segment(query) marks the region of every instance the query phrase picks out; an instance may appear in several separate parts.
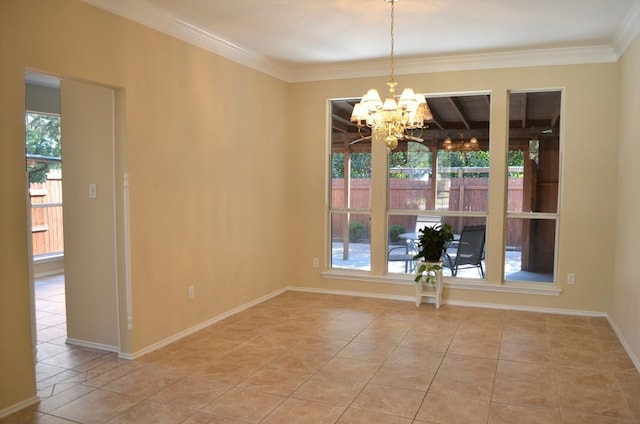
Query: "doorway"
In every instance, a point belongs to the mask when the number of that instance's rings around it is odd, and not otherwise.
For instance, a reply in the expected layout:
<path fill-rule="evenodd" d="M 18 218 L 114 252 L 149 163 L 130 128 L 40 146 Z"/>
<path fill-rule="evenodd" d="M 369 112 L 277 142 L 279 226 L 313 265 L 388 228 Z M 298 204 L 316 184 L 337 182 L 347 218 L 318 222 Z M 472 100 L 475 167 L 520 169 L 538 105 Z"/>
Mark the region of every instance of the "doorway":
<path fill-rule="evenodd" d="M 40 381 L 40 371 L 57 361 L 43 358 L 61 357 L 73 350 L 73 357 L 89 359 L 101 354 L 120 351 L 117 286 L 115 155 L 115 106 L 113 89 L 69 80 L 58 80 L 59 114 L 63 118 L 61 128 L 61 165 L 64 169 L 64 181 L 62 188 L 64 203 L 63 225 L 64 241 L 62 274 L 49 271 L 51 276 L 36 271 L 36 263 L 31 266 L 33 305 L 34 339 L 38 364 L 36 368 Z M 52 80 L 52 78 L 36 74 L 27 74 L 27 87 L 35 80 Z M 40 318 L 48 315 L 58 321 L 55 325 L 45 324 Z M 36 343 L 51 336 L 56 342 L 41 346 Z M 49 335 L 40 337 L 40 331 L 48 328 Z M 29 95 L 27 89 L 27 109 L 31 109 Z M 40 311 L 42 305 L 52 310 Z M 34 278 L 35 274 L 44 278 Z"/>
<path fill-rule="evenodd" d="M 37 386 L 40 392 L 59 376 L 65 373 L 65 368 L 57 366 L 51 359 L 71 348 L 66 345 L 66 308 L 64 274 L 64 254 L 61 151 L 60 110 L 60 84 L 59 79 L 39 74 L 27 74 L 25 88 L 25 142 L 28 179 L 28 220 L 31 232 L 30 247 L 32 264 L 30 281 L 33 288 L 34 311 L 32 315 L 33 325 L 33 342 L 35 346 Z"/>

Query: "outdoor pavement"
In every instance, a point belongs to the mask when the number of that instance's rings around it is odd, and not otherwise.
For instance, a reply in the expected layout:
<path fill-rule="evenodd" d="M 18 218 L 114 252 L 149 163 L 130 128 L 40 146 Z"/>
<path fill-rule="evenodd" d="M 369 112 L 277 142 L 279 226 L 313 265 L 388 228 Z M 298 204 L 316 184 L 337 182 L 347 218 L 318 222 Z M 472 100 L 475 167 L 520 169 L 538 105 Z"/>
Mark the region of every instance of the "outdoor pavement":
<path fill-rule="evenodd" d="M 343 246 L 342 242 L 332 242 L 332 268 L 347 269 L 370 270 L 370 244 L 366 243 L 349 243 L 349 259 L 343 260 Z M 524 281 L 531 281 L 534 276 L 521 272 L 521 252 L 509 250 L 505 252 L 505 277 L 516 273 L 519 280 Z M 458 271 L 458 277 L 482 280 L 479 270 L 475 268 L 463 269 Z M 388 262 L 388 272 L 405 274 L 405 262 Z M 547 282 L 551 282 L 553 276 L 536 274 L 535 275 L 534 281 Z M 450 270 L 445 268 L 443 272 L 443 276 L 451 276 Z M 516 279 L 507 277 L 505 279 Z"/>

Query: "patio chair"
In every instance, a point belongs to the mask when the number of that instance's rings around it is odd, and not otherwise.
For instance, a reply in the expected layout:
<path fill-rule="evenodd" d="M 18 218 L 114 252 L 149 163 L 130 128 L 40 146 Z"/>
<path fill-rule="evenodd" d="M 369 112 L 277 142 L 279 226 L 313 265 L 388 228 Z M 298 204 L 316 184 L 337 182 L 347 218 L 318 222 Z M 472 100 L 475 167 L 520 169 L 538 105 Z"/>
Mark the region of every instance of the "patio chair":
<path fill-rule="evenodd" d="M 413 240 L 406 239 L 406 245 L 400 246 L 391 247 L 388 252 L 388 262 L 405 262 L 405 273 L 411 273 L 415 272 L 416 268 L 416 262 L 413 258 L 417 252 L 417 249 Z"/>
<path fill-rule="evenodd" d="M 455 242 L 456 248 L 454 253 L 452 248 L 448 249 L 444 256 L 443 266 L 451 270 L 452 276 L 456 276 L 460 268 L 470 268 L 477 267 L 483 279 L 485 275 L 482 263 L 484 257 L 484 251 L 486 232 L 486 225 L 475 225 L 473 226 L 465 226 L 461 232 L 459 241 Z"/>

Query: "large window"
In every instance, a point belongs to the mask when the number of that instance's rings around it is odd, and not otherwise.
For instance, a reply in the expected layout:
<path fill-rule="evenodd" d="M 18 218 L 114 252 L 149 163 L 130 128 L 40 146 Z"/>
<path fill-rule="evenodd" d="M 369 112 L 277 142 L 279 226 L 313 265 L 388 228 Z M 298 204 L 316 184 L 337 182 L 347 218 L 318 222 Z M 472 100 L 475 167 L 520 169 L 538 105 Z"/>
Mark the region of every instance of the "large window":
<path fill-rule="evenodd" d="M 508 187 L 506 219 L 505 264 L 505 280 L 510 281 L 543 282 L 554 282 L 559 194 L 561 91 L 513 92 L 509 94 L 509 152 Z"/>
<path fill-rule="evenodd" d="M 366 129 L 358 129 L 348 120 L 357 99 L 332 100 L 332 115 L 330 207 L 331 268 L 366 271 L 391 278 L 415 272 L 415 241 L 421 228 L 447 223 L 453 227 L 456 238 L 446 249 L 453 260 L 465 232 L 484 230 L 485 242 L 477 250 L 479 259 L 476 263 L 443 269 L 445 277 L 480 281 L 486 278 L 488 264 L 494 279 L 502 274 L 506 282 L 554 282 L 559 193 L 560 145 L 559 140 L 561 91 L 546 91 L 501 93 L 509 98 L 509 113 L 490 123 L 492 96 L 488 93 L 426 97 L 434 119 L 425 122 L 425 128 L 400 142 L 397 148 L 390 152 L 373 140 Z M 490 141 L 490 130 L 493 125 L 508 126 L 508 137 Z M 501 159 L 490 161 L 492 146 L 503 152 L 508 163 L 500 164 Z M 503 177 L 507 180 L 507 192 L 490 193 L 492 187 L 502 187 Z M 508 174 L 495 173 L 496 164 Z M 377 169 L 386 170 L 383 176 Z"/>

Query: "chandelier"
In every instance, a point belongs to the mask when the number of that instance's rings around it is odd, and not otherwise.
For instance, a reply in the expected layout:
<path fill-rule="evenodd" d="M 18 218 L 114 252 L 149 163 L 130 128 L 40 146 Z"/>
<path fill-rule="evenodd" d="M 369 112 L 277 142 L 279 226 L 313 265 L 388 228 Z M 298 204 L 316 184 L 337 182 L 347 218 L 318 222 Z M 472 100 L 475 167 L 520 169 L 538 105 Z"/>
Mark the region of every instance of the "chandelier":
<path fill-rule="evenodd" d="M 475 136 L 471 137 L 469 141 L 464 141 L 464 134 L 460 133 L 459 136 L 459 140 L 455 142 L 450 138 L 452 137 L 447 137 L 443 142 L 443 146 L 446 151 L 452 151 L 469 152 L 479 150 L 479 144 L 477 139 Z"/>
<path fill-rule="evenodd" d="M 395 88 L 397 84 L 394 79 L 394 5 L 400 0 L 384 0 L 391 5 L 391 16 L 390 37 L 391 41 L 390 64 L 391 71 L 390 80 L 387 84 L 389 92 L 387 98 L 382 102 L 377 90 L 371 88 L 354 107 L 350 121 L 357 124 L 359 133 L 362 137 L 361 131 L 365 126 L 371 129 L 372 138 L 376 140 L 383 140 L 386 147 L 391 150 L 395 149 L 398 145 L 398 141 L 404 139 L 421 140 L 413 134 L 413 130 L 424 128 L 424 121 L 434 119 L 423 94 L 416 94 L 412 88 L 405 88 L 397 101 L 395 94 Z"/>

